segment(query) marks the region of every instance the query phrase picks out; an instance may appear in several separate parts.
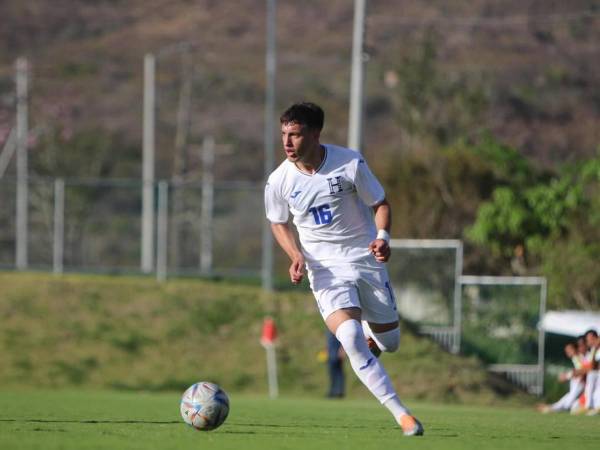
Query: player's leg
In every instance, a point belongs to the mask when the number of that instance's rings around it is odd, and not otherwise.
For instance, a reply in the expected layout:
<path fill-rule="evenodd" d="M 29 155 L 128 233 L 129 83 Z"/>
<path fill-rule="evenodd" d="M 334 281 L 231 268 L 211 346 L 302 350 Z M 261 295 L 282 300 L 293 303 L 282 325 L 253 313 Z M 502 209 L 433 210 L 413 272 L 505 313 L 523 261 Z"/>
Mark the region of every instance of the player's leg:
<path fill-rule="evenodd" d="M 366 320 L 362 320 L 362 327 L 371 351 L 377 356 L 378 356 L 376 348 L 381 352 L 395 352 L 399 347 L 401 334 L 398 320 L 391 322 L 384 323 L 370 322 Z"/>
<path fill-rule="evenodd" d="M 360 269 L 360 277 L 357 281 L 357 287 L 363 322 L 362 326 L 369 338 L 374 341 L 379 350 L 388 351 L 394 351 L 398 349 L 400 340 L 399 324 L 396 303 L 387 272 L 384 266 L 366 267 Z M 423 426 L 406 409 L 396 394 L 384 403 L 394 416 L 406 434 L 423 434 Z"/>
<path fill-rule="evenodd" d="M 310 269 L 308 274 L 312 289 L 320 312 L 331 332 L 335 334 L 345 351 L 351 366 L 358 377 L 380 402 L 390 410 L 395 418 L 402 427 L 405 435 L 418 435 L 423 434 L 423 427 L 412 417 L 407 409 L 400 401 L 389 378 L 380 362 L 370 352 L 360 323 L 361 317 L 361 306 L 355 277 L 347 278 L 345 272 L 333 273 L 330 269 L 316 271 Z M 381 323 L 391 322 L 388 320 Z"/>
<path fill-rule="evenodd" d="M 357 284 L 361 306 L 363 313 L 363 330 L 368 339 L 374 343 L 381 352 L 394 352 L 399 348 L 400 340 L 400 332 L 396 302 L 387 271 L 383 265 L 378 267 L 362 268 L 361 277 Z"/>
<path fill-rule="evenodd" d="M 585 404 L 584 409 L 585 411 L 590 410 L 594 408 L 594 393 L 596 385 L 598 371 L 591 371 L 587 373 L 586 379 L 585 392 L 584 390 L 585 396 Z"/>
<path fill-rule="evenodd" d="M 584 385 L 579 378 L 572 378 L 569 383 L 570 387 L 569 391 L 560 399 L 556 402 L 549 406 L 548 411 L 542 411 L 545 412 L 549 412 L 566 411 L 570 411 L 583 391 L 584 389 Z"/>
<path fill-rule="evenodd" d="M 590 390 L 590 394 L 592 398 L 590 405 L 590 410 L 587 415 L 596 415 L 600 414 L 600 371 L 596 370 L 597 371 L 590 372 L 595 374 L 595 379 L 594 386 Z"/>
<path fill-rule="evenodd" d="M 369 349 L 360 323 L 361 309 L 353 307 L 336 310 L 326 317 L 326 323 L 328 327 L 336 336 L 345 350 L 351 366 L 358 377 L 371 392 L 392 414 L 402 428 L 405 435 L 423 435 L 423 426 L 411 415 L 409 410 L 404 406 L 397 395 L 389 377 L 380 361 L 372 355 Z"/>
<path fill-rule="evenodd" d="M 332 312 L 326 319 L 326 323 L 328 327 L 336 336 L 342 345 L 352 367 L 359 378 L 380 402 L 384 403 L 397 395 L 389 378 L 380 362 L 371 354 L 367 345 L 360 323 L 361 312 L 359 308 L 346 308 Z M 406 407 L 399 412 L 407 413 Z"/>

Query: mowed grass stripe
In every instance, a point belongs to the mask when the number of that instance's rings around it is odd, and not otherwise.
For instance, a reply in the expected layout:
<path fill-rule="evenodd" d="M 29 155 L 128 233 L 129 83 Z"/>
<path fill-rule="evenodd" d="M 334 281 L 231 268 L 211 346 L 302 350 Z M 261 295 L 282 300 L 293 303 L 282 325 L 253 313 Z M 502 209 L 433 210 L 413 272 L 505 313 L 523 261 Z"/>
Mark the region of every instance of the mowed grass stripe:
<path fill-rule="evenodd" d="M 25 390 L 14 392 L 0 392 L 0 449 L 172 449 L 191 448 L 214 449 L 379 449 L 383 448 L 456 449 L 563 449 L 568 448 L 597 449 L 600 437 L 600 417 L 576 417 L 565 415 L 540 415 L 528 409 L 410 403 L 427 428 L 424 438 L 405 438 L 385 410 L 373 400 L 335 400 L 303 398 L 270 400 L 266 398 L 231 394 L 231 413 L 226 423 L 218 430 L 211 432 L 198 432 L 185 425 L 179 417 L 179 393 L 141 393 L 110 391 L 46 391 Z"/>

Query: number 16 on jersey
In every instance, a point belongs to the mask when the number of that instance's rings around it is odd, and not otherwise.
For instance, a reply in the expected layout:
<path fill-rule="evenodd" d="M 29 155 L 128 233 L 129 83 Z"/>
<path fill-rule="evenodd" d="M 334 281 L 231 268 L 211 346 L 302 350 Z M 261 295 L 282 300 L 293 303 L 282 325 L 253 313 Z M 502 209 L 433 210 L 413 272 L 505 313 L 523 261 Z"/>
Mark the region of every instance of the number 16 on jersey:
<path fill-rule="evenodd" d="M 330 208 L 329 204 L 325 204 L 310 208 L 309 210 L 313 215 L 314 220 L 317 225 L 324 224 L 328 224 L 332 222 L 333 217 Z"/>

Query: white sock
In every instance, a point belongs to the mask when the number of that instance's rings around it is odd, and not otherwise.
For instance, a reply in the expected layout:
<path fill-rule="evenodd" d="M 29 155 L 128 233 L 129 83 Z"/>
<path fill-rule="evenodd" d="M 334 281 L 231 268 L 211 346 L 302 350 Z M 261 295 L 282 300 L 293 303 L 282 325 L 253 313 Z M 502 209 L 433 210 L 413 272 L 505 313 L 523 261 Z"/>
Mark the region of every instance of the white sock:
<path fill-rule="evenodd" d="M 361 323 L 363 331 L 366 337 L 370 337 L 374 340 L 378 347 L 382 352 L 392 352 L 396 351 L 399 347 L 400 341 L 400 327 L 385 332 L 377 333 L 373 332 L 369 325 L 367 321 L 363 320 L 362 319 Z"/>
<path fill-rule="evenodd" d="M 373 332 L 372 331 L 367 321 L 365 320 L 361 320 L 361 324 L 363 332 L 366 338 L 374 338 Z"/>
<path fill-rule="evenodd" d="M 400 424 L 400 419 L 403 415 L 408 414 L 410 415 L 410 412 L 400 400 L 398 396 L 395 396 L 385 402 L 384 405 L 392 414 L 398 423 Z"/>
<path fill-rule="evenodd" d="M 368 347 L 361 325 L 358 321 L 350 319 L 345 321 L 339 325 L 336 331 L 336 336 L 345 350 L 353 370 L 361 381 L 382 404 L 398 397 L 388 376 L 379 360 L 373 356 Z"/>

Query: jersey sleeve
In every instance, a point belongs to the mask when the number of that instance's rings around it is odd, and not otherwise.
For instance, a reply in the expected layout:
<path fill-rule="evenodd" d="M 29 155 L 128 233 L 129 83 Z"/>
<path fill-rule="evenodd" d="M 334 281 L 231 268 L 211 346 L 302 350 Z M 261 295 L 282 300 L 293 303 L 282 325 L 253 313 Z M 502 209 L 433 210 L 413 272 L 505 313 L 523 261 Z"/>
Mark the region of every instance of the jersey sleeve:
<path fill-rule="evenodd" d="M 269 221 L 273 223 L 287 223 L 289 216 L 289 209 L 287 204 L 277 192 L 276 188 L 269 180 L 265 186 L 264 197 L 266 216 Z"/>
<path fill-rule="evenodd" d="M 368 206 L 374 206 L 385 199 L 385 192 L 381 184 L 371 171 L 367 164 L 365 159 L 360 155 L 358 160 L 354 182 L 359 196 L 364 203 Z"/>

